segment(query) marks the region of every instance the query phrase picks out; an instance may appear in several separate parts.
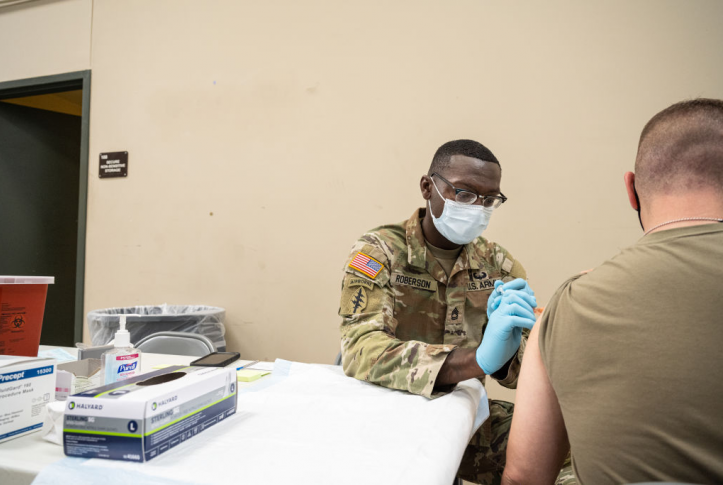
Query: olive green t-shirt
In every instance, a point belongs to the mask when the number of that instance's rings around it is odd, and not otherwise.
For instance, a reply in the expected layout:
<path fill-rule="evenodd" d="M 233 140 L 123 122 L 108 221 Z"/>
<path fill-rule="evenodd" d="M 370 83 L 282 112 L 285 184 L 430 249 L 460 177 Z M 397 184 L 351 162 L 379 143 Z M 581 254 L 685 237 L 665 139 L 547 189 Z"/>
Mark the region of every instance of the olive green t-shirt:
<path fill-rule="evenodd" d="M 425 240 L 425 244 L 427 248 L 440 264 L 448 277 L 449 276 L 463 247 L 462 245 L 458 248 L 450 250 L 446 250 L 435 246 Z"/>
<path fill-rule="evenodd" d="M 560 404 L 571 445 L 574 471 L 582 484 L 613 484 L 652 481 L 678 481 L 694 483 L 723 483 L 723 224 L 708 224 L 660 231 L 643 237 L 634 245 L 587 274 L 570 279 L 559 288 L 547 307 L 540 324 L 539 344 L 544 364 Z"/>

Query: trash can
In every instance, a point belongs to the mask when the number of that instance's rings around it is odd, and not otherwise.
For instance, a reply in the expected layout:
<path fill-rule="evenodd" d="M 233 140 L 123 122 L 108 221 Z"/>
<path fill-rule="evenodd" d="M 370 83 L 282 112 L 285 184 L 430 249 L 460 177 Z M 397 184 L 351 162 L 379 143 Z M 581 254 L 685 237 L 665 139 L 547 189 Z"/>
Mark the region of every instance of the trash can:
<path fill-rule="evenodd" d="M 115 333 L 119 328 L 120 314 L 136 314 L 141 316 L 128 316 L 127 321 L 127 329 L 130 333 L 131 342 L 135 343 L 147 336 L 162 331 L 174 331 L 194 333 L 203 335 L 210 339 L 218 351 L 225 351 L 226 347 L 224 322 L 225 318 L 225 309 L 218 307 L 194 305 L 164 305 L 101 309 L 88 312 L 87 318 L 91 341 L 94 346 L 106 345 L 112 341 Z"/>

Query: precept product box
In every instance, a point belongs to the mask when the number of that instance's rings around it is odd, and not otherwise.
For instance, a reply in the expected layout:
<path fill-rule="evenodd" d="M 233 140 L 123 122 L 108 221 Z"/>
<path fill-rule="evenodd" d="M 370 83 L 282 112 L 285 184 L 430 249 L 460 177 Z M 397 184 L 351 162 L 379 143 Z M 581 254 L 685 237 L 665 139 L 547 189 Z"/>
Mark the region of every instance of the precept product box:
<path fill-rule="evenodd" d="M 45 418 L 47 404 L 53 400 L 55 389 L 55 359 L 0 356 L 0 442 L 21 436 L 41 429 Z"/>
<path fill-rule="evenodd" d="M 0 354 L 22 356 L 37 356 L 39 348 L 48 284 L 54 284 L 54 277 L 12 276 L 0 276 Z"/>
<path fill-rule="evenodd" d="M 172 366 L 71 396 L 66 401 L 63 431 L 64 452 L 67 456 L 110 459 L 141 462 L 150 460 L 210 427 L 222 421 L 236 412 L 237 400 L 236 368 L 190 367 Z"/>

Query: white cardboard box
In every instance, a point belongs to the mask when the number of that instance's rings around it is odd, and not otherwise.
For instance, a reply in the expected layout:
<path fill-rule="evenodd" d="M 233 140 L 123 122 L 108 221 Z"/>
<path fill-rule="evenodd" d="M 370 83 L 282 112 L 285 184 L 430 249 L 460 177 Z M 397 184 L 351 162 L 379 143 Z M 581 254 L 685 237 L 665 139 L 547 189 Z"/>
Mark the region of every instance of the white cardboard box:
<path fill-rule="evenodd" d="M 171 366 L 67 397 L 64 417 L 63 438 L 65 455 L 87 458 L 100 458 L 141 462 L 150 460 L 210 427 L 221 422 L 236 412 L 237 402 L 237 382 L 235 366 L 230 368 Z"/>
<path fill-rule="evenodd" d="M 101 361 L 98 359 L 84 359 L 84 360 L 61 363 L 57 364 L 57 373 L 55 393 L 56 400 L 66 400 L 69 395 L 75 394 L 101 386 L 101 378 L 100 374 L 101 366 Z"/>
<path fill-rule="evenodd" d="M 0 359 L 0 442 L 15 438 L 33 432 L 40 431 L 45 418 L 46 406 L 50 401 L 54 400 L 56 371 L 56 363 L 54 359 L 8 356 L 2 355 Z"/>

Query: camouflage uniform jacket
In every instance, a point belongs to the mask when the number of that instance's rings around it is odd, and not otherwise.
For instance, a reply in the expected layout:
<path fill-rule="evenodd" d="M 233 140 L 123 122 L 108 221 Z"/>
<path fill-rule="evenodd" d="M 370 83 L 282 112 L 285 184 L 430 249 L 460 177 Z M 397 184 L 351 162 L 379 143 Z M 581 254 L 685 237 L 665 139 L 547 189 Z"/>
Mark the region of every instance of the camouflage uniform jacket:
<path fill-rule="evenodd" d="M 448 354 L 456 347 L 475 348 L 479 346 L 487 323 L 486 307 L 495 279 L 527 278 L 524 268 L 503 248 L 481 237 L 463 247 L 448 279 L 443 268 L 426 247 L 421 225 L 426 209 L 418 209 L 407 222 L 382 226 L 363 235 L 354 245 L 345 265 L 340 309 L 342 365 L 347 375 L 386 387 L 432 397 L 435 380 Z M 492 376 L 504 386 L 510 388 L 516 387 L 526 336 L 520 349 L 509 364 Z"/>

